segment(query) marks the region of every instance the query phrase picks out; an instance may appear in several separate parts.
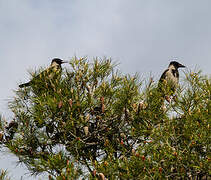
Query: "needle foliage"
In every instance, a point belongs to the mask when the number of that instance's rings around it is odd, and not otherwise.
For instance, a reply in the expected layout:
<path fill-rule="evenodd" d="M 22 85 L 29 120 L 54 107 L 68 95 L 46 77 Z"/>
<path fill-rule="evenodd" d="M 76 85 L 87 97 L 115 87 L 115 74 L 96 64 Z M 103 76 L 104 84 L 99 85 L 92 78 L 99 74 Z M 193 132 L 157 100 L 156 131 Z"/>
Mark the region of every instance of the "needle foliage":
<path fill-rule="evenodd" d="M 47 75 L 29 87 L 16 90 L 16 97 L 8 104 L 15 118 L 8 124 L 1 121 L 2 138 L 0 142 L 19 158 L 19 162 L 25 164 L 30 172 L 34 175 L 45 173 L 49 174 L 49 179 L 100 179 L 168 179 L 207 178 L 211 176 L 210 160 L 211 142 L 210 124 L 211 120 L 211 79 L 198 72 L 187 72 L 182 87 L 177 89 L 177 95 L 168 103 L 159 92 L 156 83 L 152 79 L 147 83 L 142 83 L 137 75 L 124 75 L 119 72 L 114 64 L 108 59 L 95 58 L 91 63 L 85 58 L 75 58 L 69 62 L 70 68 L 65 69 L 61 77 L 49 80 Z"/>

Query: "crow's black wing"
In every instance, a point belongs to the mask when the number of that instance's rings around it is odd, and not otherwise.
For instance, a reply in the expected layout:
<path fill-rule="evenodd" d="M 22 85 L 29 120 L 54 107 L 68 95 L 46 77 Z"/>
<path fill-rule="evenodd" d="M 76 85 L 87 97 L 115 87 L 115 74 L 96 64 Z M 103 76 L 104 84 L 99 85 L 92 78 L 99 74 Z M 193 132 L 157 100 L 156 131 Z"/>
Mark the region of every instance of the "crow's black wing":
<path fill-rule="evenodd" d="M 158 84 L 158 90 L 164 95 L 169 95 L 167 94 L 172 95 L 175 91 L 175 86 L 176 88 L 174 81 L 170 77 L 168 78 L 166 77 L 170 75 L 171 77 L 170 73 L 172 73 L 173 78 L 175 75 L 176 77 L 174 78 L 177 78 L 179 76 L 178 73 L 179 72 L 169 72 L 169 69 L 168 69 L 166 70 L 165 70 L 161 76 L 161 77 Z"/>
<path fill-rule="evenodd" d="M 161 76 L 160 81 L 159 79 L 159 83 L 162 83 L 165 78 L 166 80 L 166 74 L 168 71 L 168 69 L 166 69 Z"/>

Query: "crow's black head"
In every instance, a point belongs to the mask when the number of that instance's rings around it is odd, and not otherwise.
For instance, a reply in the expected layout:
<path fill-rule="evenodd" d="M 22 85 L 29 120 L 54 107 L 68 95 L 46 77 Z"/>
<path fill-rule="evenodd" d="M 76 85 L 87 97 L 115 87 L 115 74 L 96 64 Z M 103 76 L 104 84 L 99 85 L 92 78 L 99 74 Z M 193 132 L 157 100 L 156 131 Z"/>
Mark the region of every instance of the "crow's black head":
<path fill-rule="evenodd" d="M 53 58 L 51 64 L 56 63 L 60 65 L 64 63 L 68 63 L 67 62 L 62 60 L 58 58 L 54 58 L 54 60 Z"/>
<path fill-rule="evenodd" d="M 170 67 L 172 65 L 176 68 L 184 68 L 185 66 L 181 64 L 176 61 L 171 61 L 169 65 Z"/>

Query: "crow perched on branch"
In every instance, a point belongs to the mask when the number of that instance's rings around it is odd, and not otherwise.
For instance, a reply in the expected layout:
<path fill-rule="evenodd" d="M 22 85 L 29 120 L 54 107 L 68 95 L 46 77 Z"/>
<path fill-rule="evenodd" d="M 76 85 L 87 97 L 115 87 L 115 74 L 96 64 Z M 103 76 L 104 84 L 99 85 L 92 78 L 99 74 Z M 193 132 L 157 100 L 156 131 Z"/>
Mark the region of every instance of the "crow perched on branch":
<path fill-rule="evenodd" d="M 36 80 L 37 79 L 43 79 L 41 78 L 46 76 L 46 75 L 51 79 L 53 79 L 55 75 L 57 75 L 61 73 L 62 69 L 61 64 L 66 63 L 68 62 L 66 61 L 64 61 L 58 58 L 56 58 L 52 59 L 52 61 L 50 67 L 45 70 L 36 76 L 30 81 L 26 83 L 22 84 L 19 85 L 20 88 L 31 86 Z"/>
<path fill-rule="evenodd" d="M 159 89 L 164 96 L 173 95 L 171 94 L 175 93 L 177 86 L 178 88 L 179 78 L 179 73 L 178 68 L 185 68 L 185 66 L 175 61 L 171 61 L 168 67 L 163 73 L 159 81 L 158 86 Z"/>

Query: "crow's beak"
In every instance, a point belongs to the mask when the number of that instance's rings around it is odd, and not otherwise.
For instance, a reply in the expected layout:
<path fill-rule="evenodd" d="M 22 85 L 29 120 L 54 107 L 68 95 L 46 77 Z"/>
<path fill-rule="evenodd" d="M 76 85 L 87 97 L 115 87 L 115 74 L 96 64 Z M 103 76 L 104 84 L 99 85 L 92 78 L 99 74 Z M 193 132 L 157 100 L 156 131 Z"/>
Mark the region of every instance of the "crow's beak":
<path fill-rule="evenodd" d="M 184 68 L 187 67 L 181 64 L 179 64 L 180 69 L 181 68 Z"/>
<path fill-rule="evenodd" d="M 62 65 L 64 63 L 68 63 L 68 61 L 66 61 L 62 60 Z"/>

